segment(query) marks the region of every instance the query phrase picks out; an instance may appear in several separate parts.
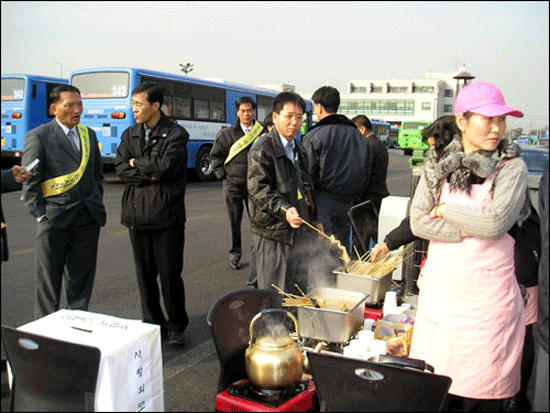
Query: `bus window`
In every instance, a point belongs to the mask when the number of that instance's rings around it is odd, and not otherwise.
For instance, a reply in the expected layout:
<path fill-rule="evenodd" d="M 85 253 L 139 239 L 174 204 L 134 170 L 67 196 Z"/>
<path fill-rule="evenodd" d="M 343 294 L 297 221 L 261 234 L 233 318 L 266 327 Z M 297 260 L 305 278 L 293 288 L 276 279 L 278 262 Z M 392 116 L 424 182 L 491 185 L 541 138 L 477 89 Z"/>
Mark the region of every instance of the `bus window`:
<path fill-rule="evenodd" d="M 186 98 L 174 96 L 173 99 L 173 117 L 184 119 L 191 119 L 191 98 Z"/>
<path fill-rule="evenodd" d="M 209 102 L 204 100 L 195 99 L 194 102 L 194 118 L 200 120 L 208 120 L 209 118 Z"/>
<path fill-rule="evenodd" d="M 25 83 L 25 79 L 13 78 L 3 78 L 1 84 L 1 101 L 19 101 L 23 100 L 24 96 Z"/>
<path fill-rule="evenodd" d="M 224 121 L 223 120 L 223 118 L 224 106 L 222 102 L 211 101 L 213 102 L 210 102 L 210 120 Z"/>
<path fill-rule="evenodd" d="M 173 100 L 172 96 L 170 96 L 164 95 L 164 103 L 161 109 L 162 109 L 167 116 L 171 117 L 173 112 Z"/>
<path fill-rule="evenodd" d="M 273 103 L 274 99 L 272 97 L 260 96 L 261 95 L 257 96 L 257 102 L 256 119 L 262 122 L 269 113 L 272 112 L 273 108 Z"/>
<path fill-rule="evenodd" d="M 80 90 L 82 99 L 95 98 L 122 98 L 128 96 L 129 74 L 122 72 L 98 72 L 96 73 L 90 73 L 79 75 L 74 75 L 71 84 L 77 87 Z"/>

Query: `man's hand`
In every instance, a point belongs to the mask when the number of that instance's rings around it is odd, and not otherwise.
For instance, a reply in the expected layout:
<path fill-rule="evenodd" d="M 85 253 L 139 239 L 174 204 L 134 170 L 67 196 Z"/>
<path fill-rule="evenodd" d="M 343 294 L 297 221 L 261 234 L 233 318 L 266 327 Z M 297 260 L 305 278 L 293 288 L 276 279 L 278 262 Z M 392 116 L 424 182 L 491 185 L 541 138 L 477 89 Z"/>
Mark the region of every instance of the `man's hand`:
<path fill-rule="evenodd" d="M 303 224 L 303 220 L 302 219 L 299 215 L 296 208 L 294 207 L 290 207 L 286 212 L 286 218 L 287 222 L 291 225 L 292 228 L 298 228 Z"/>
<path fill-rule="evenodd" d="M 16 182 L 20 184 L 24 183 L 27 180 L 35 174 L 32 172 L 27 172 L 25 166 L 14 165 L 11 170 L 13 175 Z"/>

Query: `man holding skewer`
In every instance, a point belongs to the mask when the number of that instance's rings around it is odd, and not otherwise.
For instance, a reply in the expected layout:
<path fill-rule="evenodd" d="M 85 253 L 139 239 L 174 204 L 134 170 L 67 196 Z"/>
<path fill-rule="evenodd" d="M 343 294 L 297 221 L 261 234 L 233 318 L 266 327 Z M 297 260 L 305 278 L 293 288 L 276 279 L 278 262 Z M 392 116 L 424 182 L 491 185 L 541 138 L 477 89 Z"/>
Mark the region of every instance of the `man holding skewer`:
<path fill-rule="evenodd" d="M 313 200 L 306 195 L 310 192 L 308 169 L 308 160 L 306 152 L 300 143 L 295 138 L 300 131 L 305 105 L 303 98 L 293 92 L 282 92 L 275 97 L 273 107 L 274 111 L 273 116 L 274 127 L 267 133 L 257 138 L 248 154 L 247 184 L 253 248 L 251 264 L 257 267 L 258 288 L 271 288 L 272 284 L 286 291 L 297 292 L 295 283 L 307 292 L 307 273 L 308 261 L 306 245 L 314 233 L 302 224 L 310 219 L 310 210 Z"/>

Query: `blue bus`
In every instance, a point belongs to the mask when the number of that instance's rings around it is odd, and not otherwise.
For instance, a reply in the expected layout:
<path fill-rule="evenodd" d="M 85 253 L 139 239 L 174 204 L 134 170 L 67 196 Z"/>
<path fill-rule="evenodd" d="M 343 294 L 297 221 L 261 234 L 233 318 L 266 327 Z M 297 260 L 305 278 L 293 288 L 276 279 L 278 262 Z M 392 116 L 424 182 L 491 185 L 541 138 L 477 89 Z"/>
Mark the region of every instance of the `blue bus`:
<path fill-rule="evenodd" d="M 20 161 L 23 149 L 24 139 L 28 131 L 52 120 L 54 116 L 50 112 L 50 103 L 49 94 L 54 87 L 63 84 L 68 84 L 68 79 L 48 77 L 25 74 L 7 74 L 1 76 L 1 152 L 2 158 L 9 159 L 16 162 Z"/>
<path fill-rule="evenodd" d="M 390 135 L 391 124 L 382 120 L 376 119 L 371 119 L 372 130 L 375 135 L 388 147 Z"/>
<path fill-rule="evenodd" d="M 215 176 L 210 163 L 210 150 L 219 131 L 234 124 L 237 120 L 234 102 L 242 96 L 250 96 L 257 104 L 256 119 L 262 121 L 271 110 L 277 91 L 221 81 L 206 80 L 175 74 L 164 73 L 143 69 L 122 67 L 76 69 L 70 76 L 70 83 L 80 90 L 84 108 L 81 123 L 95 130 L 104 164 L 114 164 L 117 148 L 124 130 L 135 123 L 131 105 L 131 91 L 144 81 L 154 81 L 164 88 L 164 99 L 163 112 L 187 129 L 190 135 L 188 146 L 188 168 L 193 169 L 200 180 L 214 180 Z M 304 120 L 309 130 L 312 117 L 312 102 L 306 100 L 307 108 Z"/>
<path fill-rule="evenodd" d="M 388 140 L 388 148 L 397 148 L 399 147 L 398 142 L 398 138 L 400 126 L 396 125 L 391 125 L 390 132 L 390 137 Z"/>

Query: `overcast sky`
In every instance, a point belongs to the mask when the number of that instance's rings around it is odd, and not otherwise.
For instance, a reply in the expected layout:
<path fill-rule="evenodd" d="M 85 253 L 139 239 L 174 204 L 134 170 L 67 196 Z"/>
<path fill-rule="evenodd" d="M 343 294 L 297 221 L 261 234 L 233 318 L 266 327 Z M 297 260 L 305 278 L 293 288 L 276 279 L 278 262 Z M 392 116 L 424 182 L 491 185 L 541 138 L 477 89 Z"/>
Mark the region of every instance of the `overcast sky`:
<path fill-rule="evenodd" d="M 345 94 L 347 83 L 353 79 L 395 79 L 424 78 L 425 72 L 455 72 L 463 62 L 476 80 L 493 82 L 500 87 L 508 104 L 525 112 L 525 119 L 509 118 L 508 127 L 548 127 L 549 108 L 549 2 L 539 2 L 206 2 L 41 2 L 1 1 L 1 74 L 25 73 L 67 77 L 74 69 L 107 66 L 131 66 L 181 74 L 179 64 L 190 62 L 195 66 L 190 76 L 216 78 L 255 85 L 288 83 L 296 86 L 297 92 L 312 92 L 319 86 L 331 84 Z"/>

